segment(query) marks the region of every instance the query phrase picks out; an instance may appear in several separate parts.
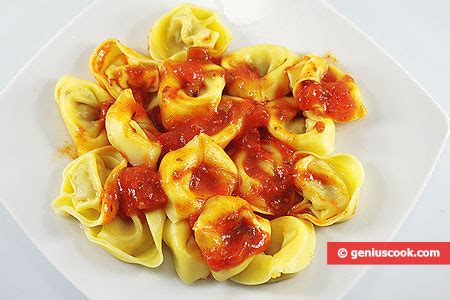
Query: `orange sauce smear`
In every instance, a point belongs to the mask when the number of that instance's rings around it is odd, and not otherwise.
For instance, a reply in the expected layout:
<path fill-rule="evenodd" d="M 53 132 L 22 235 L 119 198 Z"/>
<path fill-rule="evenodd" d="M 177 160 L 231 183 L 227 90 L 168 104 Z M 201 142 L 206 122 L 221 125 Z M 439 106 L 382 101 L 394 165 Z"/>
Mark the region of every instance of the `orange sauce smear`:
<path fill-rule="evenodd" d="M 202 251 L 202 255 L 212 270 L 216 272 L 237 266 L 250 256 L 255 255 L 262 252 L 268 248 L 270 241 L 270 235 L 253 224 L 251 220 L 247 217 L 241 217 L 239 211 L 230 214 L 225 217 L 215 221 L 213 225 L 215 230 L 220 234 L 222 243 L 220 247 L 206 251 Z"/>
<path fill-rule="evenodd" d="M 273 137 L 264 129 L 253 129 L 247 133 L 238 140 L 233 142 L 227 149 L 227 153 L 232 157 L 240 150 L 246 151 L 247 155 L 243 165 L 246 173 L 260 183 L 250 194 L 244 194 L 238 189 L 236 194 L 252 203 L 252 199 L 259 197 L 263 198 L 271 214 L 278 216 L 286 215 L 288 210 L 290 209 L 301 200 L 295 191 L 294 180 L 294 161 L 293 159 L 294 151 Z M 267 173 L 258 165 L 262 160 L 273 161 L 271 154 L 262 147 L 262 143 L 269 143 L 275 146 L 277 150 L 283 155 L 283 162 L 275 164 L 275 171 L 272 175 Z"/>
<path fill-rule="evenodd" d="M 107 206 L 109 211 L 116 212 L 121 218 L 125 220 L 134 215 L 138 215 L 141 220 L 144 221 L 146 212 L 152 211 L 165 208 L 167 201 L 167 197 L 164 192 L 161 185 L 161 181 L 159 173 L 146 166 L 133 166 L 121 170 L 118 176 L 105 186 L 105 201 L 104 206 Z M 112 220 L 115 216 L 110 216 L 109 219 Z"/>
<path fill-rule="evenodd" d="M 299 90 L 294 95 L 298 102 L 298 105 L 301 110 L 311 110 L 322 115 L 330 117 L 336 121 L 343 122 L 351 120 L 355 114 L 357 109 L 357 104 L 350 94 L 350 91 L 345 81 L 353 80 L 348 75 L 339 81 L 334 74 L 329 70 L 323 75 L 320 83 L 309 80 L 302 82 Z"/>

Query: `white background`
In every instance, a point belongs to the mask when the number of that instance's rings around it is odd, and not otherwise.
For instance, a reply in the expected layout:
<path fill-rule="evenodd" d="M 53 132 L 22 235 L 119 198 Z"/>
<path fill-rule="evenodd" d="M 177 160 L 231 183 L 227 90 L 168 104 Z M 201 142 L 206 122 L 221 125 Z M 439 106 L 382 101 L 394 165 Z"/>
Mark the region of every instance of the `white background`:
<path fill-rule="evenodd" d="M 368 1 L 348 0 L 330 0 L 329 2 L 373 38 L 410 72 L 440 104 L 446 112 L 450 112 L 450 0 L 423 1 L 389 0 Z M 0 56 L 1 60 L 0 89 L 3 89 L 21 67 L 63 26 L 89 4 L 90 0 L 68 1 L 55 0 L 17 1 L 0 0 Z M 0 298 L 5 299 L 27 298 L 50 299 L 76 299 L 83 298 L 82 294 L 62 277 L 37 250 L 6 211 L 0 204 Z M 450 266 L 374 266 L 346 297 L 348 299 L 406 298 L 410 299 L 435 298 L 446 298 L 450 293 Z M 447 144 L 429 183 L 417 204 L 395 238 L 396 241 L 450 241 L 450 145 Z M 419 116 L 411 116 L 411 122 L 428 122 Z M 11 101 L 26 101 L 23 99 L 11 99 Z M 342 266 L 355 268 L 359 266 Z"/>

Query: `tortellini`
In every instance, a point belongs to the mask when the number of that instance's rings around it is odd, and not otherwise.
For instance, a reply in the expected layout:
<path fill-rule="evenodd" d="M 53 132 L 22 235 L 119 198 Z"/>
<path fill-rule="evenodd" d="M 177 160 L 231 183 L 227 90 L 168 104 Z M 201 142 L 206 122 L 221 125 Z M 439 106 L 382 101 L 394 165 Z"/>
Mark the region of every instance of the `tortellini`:
<path fill-rule="evenodd" d="M 269 246 L 271 228 L 268 220 L 254 214 L 251 206 L 244 200 L 238 197 L 226 196 L 213 196 L 204 205 L 200 214 L 193 228 L 195 239 L 201 251 L 202 255 L 212 270 L 212 274 L 214 278 L 220 281 L 228 279 L 241 271 L 258 254 L 265 250 Z"/>
<path fill-rule="evenodd" d="M 208 198 L 214 195 L 230 195 L 236 187 L 238 179 L 236 167 L 234 163 L 219 145 L 218 145 L 208 136 L 202 133 L 197 136 L 188 143 L 182 148 L 172 151 L 165 155 L 161 162 L 159 170 L 161 174 L 162 186 L 168 198 L 166 209 L 167 216 L 173 222 L 177 222 L 181 220 L 186 219 L 197 212 Z"/>
<path fill-rule="evenodd" d="M 186 61 L 178 62 L 167 60 L 163 62 L 161 73 L 161 87 L 158 94 L 160 104 L 162 123 L 166 128 L 173 128 L 177 125 L 184 123 L 191 117 L 200 115 L 205 116 L 211 115 L 217 108 L 220 102 L 225 83 L 224 74 L 224 70 L 210 60 L 209 55 L 204 49 L 190 48 L 188 52 L 188 57 Z"/>
<path fill-rule="evenodd" d="M 191 284 L 200 279 L 206 279 L 210 273 L 210 269 L 206 262 L 202 258 L 200 250 L 195 240 L 192 230 L 189 226 L 187 221 L 181 221 L 174 223 L 167 219 L 164 229 L 163 240 L 172 251 L 174 258 L 174 263 L 177 274 L 184 283 Z"/>
<path fill-rule="evenodd" d="M 228 29 L 221 24 L 219 16 L 214 11 L 201 7 L 189 4 L 181 4 L 157 20 L 149 32 L 148 41 L 148 45 L 150 54 L 154 59 L 163 60 L 184 52 L 191 47 L 202 47 L 210 49 L 214 55 L 222 55 L 226 50 L 231 40 L 231 34 Z"/>
<path fill-rule="evenodd" d="M 271 225 L 271 240 L 268 248 L 262 253 L 257 255 L 249 264 L 246 268 L 231 278 L 231 280 L 242 284 L 251 285 L 261 284 L 270 281 L 275 281 L 296 274 L 307 266 L 312 259 L 316 242 L 314 226 L 308 221 L 289 216 L 283 216 L 270 221 Z"/>
<path fill-rule="evenodd" d="M 130 220 L 124 220 L 117 216 L 113 221 L 107 224 L 94 227 L 84 227 L 85 234 L 89 240 L 101 246 L 115 257 L 125 262 L 143 265 L 151 268 L 158 267 L 163 262 L 162 243 L 162 237 L 166 216 L 163 210 L 157 210 L 145 213 L 145 220 L 141 220 L 137 215 L 132 216 Z"/>
<path fill-rule="evenodd" d="M 109 210 L 105 208 L 105 204 L 104 191 L 105 183 L 110 176 L 113 170 L 126 166 L 126 161 L 119 152 L 111 146 L 106 146 L 86 153 L 70 163 L 64 170 L 60 195 L 51 203 L 56 213 L 70 215 L 78 219 L 81 224 L 88 227 L 98 226 L 105 223 L 111 218 Z"/>
<path fill-rule="evenodd" d="M 318 226 L 326 226 L 345 221 L 352 217 L 355 211 L 359 196 L 361 186 L 364 180 L 364 170 L 360 162 L 354 157 L 348 154 L 341 154 L 325 158 L 320 157 L 309 153 L 302 153 L 304 157 L 299 159 L 295 166 L 296 178 L 295 184 L 298 190 L 303 196 L 304 200 L 292 208 L 289 214 L 301 217 L 310 221 Z"/>
<path fill-rule="evenodd" d="M 293 94 L 298 101 L 300 109 L 305 110 L 311 110 L 318 114 L 331 118 L 336 122 L 347 122 L 359 119 L 366 115 L 366 111 L 359 88 L 351 76 L 342 72 L 324 59 L 318 56 L 307 56 L 302 57 L 299 63 L 287 70 Z"/>
<path fill-rule="evenodd" d="M 335 145 L 335 123 L 329 118 L 319 116 L 311 111 L 304 111 L 302 115 L 294 98 L 290 97 L 286 97 L 270 101 L 265 104 L 270 116 L 268 127 L 269 132 L 276 138 L 296 150 L 303 151 L 310 151 L 322 155 L 327 155 L 334 151 Z"/>
<path fill-rule="evenodd" d="M 90 59 L 90 69 L 99 84 L 102 86 L 115 98 L 119 96 L 123 90 L 130 88 L 133 92 L 135 97 L 141 104 L 145 104 L 150 101 L 151 93 L 157 91 L 159 86 L 159 76 L 158 63 L 147 57 L 126 46 L 116 39 L 108 39 L 101 43 L 95 50 Z"/>
<path fill-rule="evenodd" d="M 227 70 L 226 83 L 226 89 L 229 94 L 235 96 L 252 99 L 261 102 L 278 98 L 284 96 L 290 92 L 289 81 L 285 71 L 299 60 L 299 57 L 286 48 L 275 45 L 257 45 L 240 49 L 224 56 L 221 65 Z"/>
<path fill-rule="evenodd" d="M 155 168 L 161 151 L 161 146 L 155 136 L 158 133 L 152 122 L 148 117 L 144 108 L 135 101 L 131 90 L 127 89 L 122 92 L 108 111 L 106 115 L 106 127 L 109 141 L 115 148 L 123 154 L 132 165 L 148 165 Z"/>
<path fill-rule="evenodd" d="M 72 76 L 66 75 L 57 82 L 55 89 L 55 99 L 59 106 L 62 117 L 71 137 L 76 145 L 78 156 L 93 149 L 108 145 L 109 144 L 104 126 L 104 121 L 101 120 L 101 113 L 103 105 L 113 100 L 107 92 L 97 85 L 91 82 L 79 79 Z"/>

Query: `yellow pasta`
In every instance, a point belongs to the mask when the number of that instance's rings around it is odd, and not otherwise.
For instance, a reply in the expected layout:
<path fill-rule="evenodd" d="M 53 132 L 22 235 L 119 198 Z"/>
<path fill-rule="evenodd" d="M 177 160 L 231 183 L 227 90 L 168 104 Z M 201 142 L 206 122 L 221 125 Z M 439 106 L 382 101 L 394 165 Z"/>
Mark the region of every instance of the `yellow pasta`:
<path fill-rule="evenodd" d="M 148 117 L 143 107 L 135 101 L 131 90 L 129 89 L 123 91 L 113 104 L 109 109 L 106 115 L 106 127 L 109 141 L 115 148 L 123 154 L 132 165 L 148 165 L 155 168 L 161 151 L 161 147 L 155 136 L 157 132 L 152 122 Z"/>
<path fill-rule="evenodd" d="M 283 47 L 274 45 L 257 45 L 240 49 L 229 54 L 223 57 L 221 65 L 227 70 L 227 85 L 226 89 L 229 94 L 235 96 L 252 99 L 258 101 L 265 101 L 279 98 L 286 95 L 290 92 L 289 84 L 289 80 L 285 72 L 287 68 L 292 66 L 299 60 L 298 56 L 293 53 L 289 50 Z"/>
<path fill-rule="evenodd" d="M 66 75 L 59 80 L 55 88 L 55 99 L 59 106 L 62 117 L 71 137 L 75 144 L 77 149 L 77 154 L 81 155 L 93 149 L 108 145 L 109 144 L 104 126 L 101 120 L 101 115 L 102 105 L 113 100 L 107 92 L 97 85 L 91 82 L 79 79 L 72 76 Z"/>
<path fill-rule="evenodd" d="M 213 11 L 205 8 L 189 4 L 181 4 L 176 7 L 157 20 L 149 32 L 148 41 L 148 45 L 150 54 L 154 59 L 163 60 L 184 52 L 190 47 L 202 47 L 210 49 L 214 55 L 222 55 L 226 50 L 231 40 L 231 34 L 226 27 L 221 24 L 219 16 Z"/>
<path fill-rule="evenodd" d="M 51 203 L 55 213 L 72 216 L 85 226 L 90 227 L 101 225 L 109 218 L 109 211 L 104 208 L 104 189 L 105 183 L 110 176 L 113 170 L 126 166 L 126 160 L 111 146 L 106 146 L 86 153 L 72 162 L 64 169 L 63 178 L 60 195 Z"/>
<path fill-rule="evenodd" d="M 301 115 L 294 97 L 285 97 L 279 99 L 267 102 L 266 107 L 269 113 L 270 117 L 268 124 L 268 130 L 274 137 L 296 150 L 303 151 L 310 151 L 322 155 L 327 155 L 333 152 L 335 147 L 335 125 L 332 119 L 319 116 L 311 111 L 304 111 Z"/>
<path fill-rule="evenodd" d="M 312 56 L 307 55 L 302 57 L 301 61 L 294 66 L 287 69 L 287 72 L 294 97 L 301 100 L 300 103 L 305 106 L 302 110 L 312 110 L 317 114 L 332 118 L 336 122 L 347 122 L 359 119 L 365 116 L 367 112 L 358 86 L 350 75 L 344 73 L 336 67 L 321 57 L 312 55 Z"/>
<path fill-rule="evenodd" d="M 308 221 L 289 216 L 283 216 L 275 219 L 271 221 L 271 241 L 268 248 L 262 253 L 257 255 L 249 264 L 246 268 L 231 278 L 231 280 L 242 284 L 251 285 L 261 284 L 270 281 L 275 281 L 297 273 L 306 267 L 312 259 L 316 242 L 314 226 Z"/>
<path fill-rule="evenodd" d="M 158 63 L 147 57 L 126 46 L 116 39 L 108 39 L 101 43 L 95 50 L 91 56 L 90 61 L 90 69 L 99 84 L 103 87 L 115 98 L 119 96 L 123 90 L 131 88 L 138 102 L 143 103 L 149 102 L 152 92 L 157 92 L 159 85 L 159 76 Z"/>
<path fill-rule="evenodd" d="M 163 240 L 171 250 L 173 254 L 175 268 L 178 275 L 183 282 L 189 285 L 200 279 L 206 279 L 210 273 L 210 268 L 201 256 L 200 250 L 195 242 L 195 238 L 190 227 L 189 226 L 187 221 L 181 221 L 174 223 L 167 219 L 164 229 Z"/>
<path fill-rule="evenodd" d="M 172 151 L 165 155 L 161 162 L 159 170 L 161 174 L 162 186 L 168 198 L 166 209 L 167 216 L 173 223 L 188 218 L 199 210 L 202 206 L 205 200 L 216 194 L 230 195 L 234 189 L 237 183 L 237 170 L 234 163 L 223 150 L 208 136 L 204 134 L 200 134 L 193 139 L 182 148 Z"/>
<path fill-rule="evenodd" d="M 220 102 L 225 83 L 224 75 L 224 71 L 221 67 L 206 59 L 199 58 L 198 55 L 209 56 L 203 49 L 191 48 L 188 53 L 187 61 L 177 62 L 169 60 L 164 61 L 161 68 L 161 87 L 158 94 L 161 112 L 162 124 L 167 128 L 173 128 L 181 123 L 186 123 L 191 117 L 200 115 L 205 116 L 211 115 L 217 108 Z"/>
<path fill-rule="evenodd" d="M 271 230 L 269 221 L 254 214 L 251 206 L 244 200 L 238 197 L 226 196 L 213 196 L 205 203 L 199 216 L 193 227 L 196 241 L 202 253 L 212 270 L 212 274 L 215 279 L 221 281 L 225 280 L 235 275 L 243 270 L 252 260 L 258 254 L 265 250 L 269 243 Z"/>
<path fill-rule="evenodd" d="M 340 154 L 325 158 L 309 153 L 302 153 L 305 157 L 299 159 L 295 166 L 296 176 L 295 184 L 299 192 L 303 194 L 304 200 L 291 209 L 290 214 L 295 215 L 308 220 L 318 226 L 326 226 L 345 221 L 352 217 L 355 212 L 360 190 L 364 180 L 364 170 L 360 162 L 354 157 L 348 154 Z"/>
<path fill-rule="evenodd" d="M 166 217 L 164 210 L 157 210 L 145 213 L 145 220 L 141 220 L 137 215 L 131 217 L 131 220 L 123 220 L 118 216 L 111 222 L 107 224 L 94 227 L 85 227 L 84 230 L 86 235 L 89 240 L 101 246 L 115 257 L 125 262 L 143 265 L 152 268 L 158 267 L 163 262 L 162 241 L 163 230 Z"/>

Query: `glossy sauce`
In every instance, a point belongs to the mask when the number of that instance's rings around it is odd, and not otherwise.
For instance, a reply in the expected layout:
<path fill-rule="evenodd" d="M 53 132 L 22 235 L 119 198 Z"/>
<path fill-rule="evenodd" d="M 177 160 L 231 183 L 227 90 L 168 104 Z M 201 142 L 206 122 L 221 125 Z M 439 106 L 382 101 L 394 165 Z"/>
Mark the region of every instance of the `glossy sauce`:
<path fill-rule="evenodd" d="M 133 166 L 121 170 L 118 176 L 106 185 L 105 189 L 107 202 L 109 203 L 111 211 L 116 211 L 119 216 L 125 220 L 134 215 L 138 215 L 143 221 L 145 218 L 144 213 L 151 211 L 164 208 L 167 202 L 167 198 L 161 186 L 161 181 L 159 173 L 146 166 Z"/>
<path fill-rule="evenodd" d="M 242 136 L 240 140 L 234 142 L 227 150 L 227 151 L 232 158 L 239 151 L 244 150 L 247 155 L 243 165 L 245 172 L 260 183 L 250 194 L 244 194 L 238 188 L 237 195 L 247 200 L 251 203 L 256 203 L 256 197 L 261 197 L 265 203 L 269 212 L 277 216 L 285 215 L 294 205 L 300 202 L 300 196 L 296 193 L 294 183 L 294 164 L 293 157 L 294 151 L 279 141 L 274 138 L 264 129 L 253 129 Z M 272 154 L 262 147 L 263 143 L 268 143 L 274 146 L 278 152 L 282 155 L 282 162 L 275 162 Z M 273 174 L 269 174 L 261 168 L 260 163 L 263 160 L 268 161 L 274 168 Z"/>
<path fill-rule="evenodd" d="M 193 170 L 191 178 L 190 183 L 191 190 L 201 197 L 204 198 L 208 198 L 214 195 L 231 195 L 235 185 L 229 184 L 225 184 L 223 180 L 224 178 L 229 176 L 228 172 L 222 169 L 209 166 L 207 164 L 203 163 Z"/>
<path fill-rule="evenodd" d="M 153 90 L 158 86 L 159 82 L 159 72 L 157 67 L 153 65 L 149 65 L 145 66 L 141 65 L 130 65 L 125 68 L 125 72 L 127 75 L 127 83 L 128 87 L 132 89 L 135 100 L 139 103 L 146 107 L 150 101 L 152 97 Z"/>
<path fill-rule="evenodd" d="M 314 126 L 315 129 L 320 133 L 322 133 L 325 129 L 325 124 L 321 121 L 317 121 L 315 125 Z"/>
<path fill-rule="evenodd" d="M 100 110 L 99 120 L 99 124 L 101 128 L 105 128 L 106 120 L 106 115 L 109 109 L 113 104 L 115 100 L 112 100 L 102 103 Z"/>
<path fill-rule="evenodd" d="M 347 75 L 343 78 L 339 80 L 336 77 L 329 69 L 322 77 L 321 83 L 309 80 L 302 82 L 300 87 L 295 94 L 300 110 L 312 110 L 319 114 L 328 116 L 337 121 L 343 122 L 351 120 L 355 114 L 357 109 L 357 104 L 350 94 L 350 90 L 345 82 L 353 81 L 351 77 Z"/>
<path fill-rule="evenodd" d="M 269 246 L 270 240 L 270 235 L 251 222 L 253 221 L 246 216 L 241 217 L 241 211 L 236 211 L 223 218 L 216 220 L 213 225 L 215 229 L 221 237 L 222 244 L 218 247 L 213 248 L 208 251 L 202 251 L 202 255 L 212 270 L 217 272 L 237 266 L 250 256 L 263 252 Z"/>

